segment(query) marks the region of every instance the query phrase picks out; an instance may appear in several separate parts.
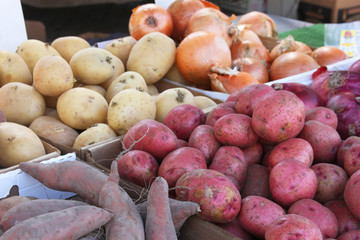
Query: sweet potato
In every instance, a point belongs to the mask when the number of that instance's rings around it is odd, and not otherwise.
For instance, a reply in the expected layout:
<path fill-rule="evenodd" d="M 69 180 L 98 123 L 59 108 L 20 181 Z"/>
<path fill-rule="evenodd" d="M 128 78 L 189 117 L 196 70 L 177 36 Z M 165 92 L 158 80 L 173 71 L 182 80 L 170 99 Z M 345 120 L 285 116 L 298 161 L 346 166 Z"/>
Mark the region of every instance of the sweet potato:
<path fill-rule="evenodd" d="M 172 219 L 169 201 L 168 192 L 168 185 L 165 179 L 161 177 L 157 177 L 152 184 L 149 191 L 147 201 L 148 201 L 147 214 L 145 225 L 145 234 L 147 240 L 160 240 L 164 239 L 171 240 L 176 240 L 177 238 L 175 227 Z"/>
<path fill-rule="evenodd" d="M 19 168 L 30 175 L 49 188 L 56 190 L 73 192 L 86 199 L 96 205 L 99 203 L 99 195 L 100 191 L 107 179 L 107 175 L 96 168 L 82 161 L 63 161 L 65 162 L 43 164 L 41 163 L 24 162 L 19 165 Z"/>
<path fill-rule="evenodd" d="M 11 196 L 0 200 L 0 220 L 6 213 L 8 211 L 12 208 L 24 202 L 30 201 L 30 199 L 24 196 Z"/>
<path fill-rule="evenodd" d="M 181 201 L 171 198 L 169 198 L 170 209 L 173 223 L 174 223 L 175 229 L 177 233 L 179 232 L 182 226 L 189 217 L 196 214 L 200 212 L 200 205 L 197 203 L 189 201 Z M 136 205 L 142 217 L 143 221 L 146 221 L 147 210 L 148 204 L 148 200 L 143 202 Z"/>
<path fill-rule="evenodd" d="M 0 238 L 1 240 L 20 239 L 50 239 L 54 240 L 73 239 L 77 239 L 104 225 L 112 218 L 112 214 L 98 207 L 89 205 L 87 206 L 78 206 L 43 214 L 20 222 L 3 234 Z"/>
<path fill-rule="evenodd" d="M 108 222 L 105 226 L 106 232 L 106 239 L 112 240 L 113 239 L 134 239 L 138 240 L 145 239 L 144 224 L 134 202 L 133 201 L 124 189 L 119 186 L 119 180 L 120 180 L 117 167 L 117 162 L 113 161 L 111 165 L 111 171 L 109 176 L 106 182 L 102 188 L 99 194 L 99 206 L 107 210 L 113 214 L 113 219 Z"/>

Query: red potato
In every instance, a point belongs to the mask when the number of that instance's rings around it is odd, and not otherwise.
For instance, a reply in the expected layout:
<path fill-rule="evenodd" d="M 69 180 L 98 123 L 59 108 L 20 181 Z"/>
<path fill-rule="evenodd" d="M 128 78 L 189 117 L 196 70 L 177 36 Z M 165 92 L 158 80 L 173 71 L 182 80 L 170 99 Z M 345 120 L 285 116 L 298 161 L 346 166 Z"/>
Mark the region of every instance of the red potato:
<path fill-rule="evenodd" d="M 329 163 L 334 162 L 336 158 L 337 150 L 341 142 L 340 134 L 333 128 L 318 121 L 314 120 L 310 120 L 305 123 L 303 128 L 298 137 L 304 139 L 309 142 L 313 149 L 314 153 L 314 158 L 313 163 Z"/>
<path fill-rule="evenodd" d="M 150 188 L 148 195 L 147 202 L 148 200 L 147 215 L 145 225 L 145 234 L 147 240 L 159 240 L 164 239 L 173 240 L 177 240 L 176 230 L 174 224 L 172 220 L 171 211 L 169 202 L 168 191 L 169 190 L 168 185 L 165 179 L 161 177 L 157 177 L 154 181 Z"/>
<path fill-rule="evenodd" d="M 209 114 L 208 112 L 206 119 L 205 124 L 212 126 L 214 126 L 214 123 L 221 117 L 228 114 L 232 113 L 236 113 L 235 109 L 234 108 L 234 102 L 225 102 L 218 104 L 214 109 L 213 108 Z"/>
<path fill-rule="evenodd" d="M 264 98 L 266 97 L 268 93 L 275 91 L 272 87 L 264 84 L 254 84 L 246 87 L 238 91 L 236 97 L 235 101 L 235 105 L 234 107 L 237 113 L 239 113 L 247 115 L 251 117 L 252 117 L 254 107 Z"/>
<path fill-rule="evenodd" d="M 251 117 L 243 114 L 234 113 L 232 114 L 228 114 L 218 119 L 214 124 L 214 133 L 217 140 L 224 145 L 231 146 L 236 146 L 240 148 L 244 148 L 249 147 L 255 144 L 258 140 L 258 135 L 254 131 L 252 127 L 252 122 Z"/>
<path fill-rule="evenodd" d="M 99 201 L 99 195 L 100 191 L 107 179 L 107 175 L 96 168 L 82 161 L 63 161 L 65 162 L 43 164 L 41 163 L 24 162 L 20 163 L 19 168 L 49 188 L 56 190 L 73 192 L 95 204 L 98 205 Z"/>
<path fill-rule="evenodd" d="M 156 159 L 150 154 L 144 151 L 140 150 L 131 150 L 123 155 L 119 155 L 116 159 L 118 166 L 118 170 L 120 178 L 127 180 L 136 184 L 143 187 L 150 186 L 151 183 L 158 174 L 159 165 Z"/>
<path fill-rule="evenodd" d="M 346 232 L 353 230 L 360 230 L 360 220 L 355 219 L 343 200 L 332 200 L 325 203 L 324 202 L 324 206 L 330 209 L 335 215 L 337 219 L 339 228 L 338 235 L 340 235 Z"/>
<path fill-rule="evenodd" d="M 314 200 L 310 199 L 300 199 L 291 205 L 288 210 L 288 214 L 297 214 L 305 217 L 309 219 L 315 223 L 319 228 L 324 238 L 335 238 L 338 234 L 338 222 L 336 217 L 332 211 L 318 202 Z"/>
<path fill-rule="evenodd" d="M 173 188 L 176 184 L 176 182 L 180 176 L 189 171 L 197 169 L 206 169 L 207 167 L 206 161 L 204 156 L 201 151 L 195 148 L 189 147 L 184 147 L 175 150 L 171 152 L 164 158 L 159 167 L 158 176 L 163 177 L 167 182 L 169 188 Z"/>
<path fill-rule="evenodd" d="M 265 237 L 265 233 L 266 227 L 278 218 L 286 214 L 285 210 L 281 206 L 274 202 L 270 200 L 260 196 L 249 196 L 242 199 L 241 209 L 237 217 L 243 228 L 248 232 L 259 238 L 263 239 Z"/>
<path fill-rule="evenodd" d="M 204 112 L 200 108 L 190 104 L 183 104 L 177 106 L 170 110 L 163 120 L 163 123 L 171 129 L 179 139 L 188 140 L 193 130 L 198 126 L 204 124 L 206 120 L 206 116 Z"/>
<path fill-rule="evenodd" d="M 253 236 L 244 229 L 241 225 L 237 217 L 235 219 L 229 222 L 225 223 L 219 223 L 215 224 L 217 225 L 223 229 L 224 229 L 242 240 L 253 240 Z"/>
<path fill-rule="evenodd" d="M 99 206 L 113 214 L 113 218 L 105 225 L 106 235 L 106 239 L 128 239 L 145 240 L 144 224 L 135 204 L 125 190 L 119 186 L 119 182 L 120 178 L 118 172 L 116 160 L 111 163 L 111 168 L 110 173 L 106 182 L 101 189 L 99 196 Z"/>
<path fill-rule="evenodd" d="M 348 176 L 344 169 L 334 164 L 328 163 L 319 163 L 312 166 L 311 165 L 311 169 L 315 172 L 317 179 L 317 184 L 318 184 L 316 193 L 314 199 L 315 200 L 321 203 L 327 202 L 331 200 L 339 199 L 343 199 L 343 194 L 346 184 L 348 180 Z"/>
<path fill-rule="evenodd" d="M 360 169 L 360 145 L 354 145 L 348 149 L 344 156 L 344 168 L 347 174 L 350 176 L 355 172 Z"/>
<path fill-rule="evenodd" d="M 273 143 L 278 143 L 297 136 L 303 128 L 305 121 L 305 104 L 293 93 L 286 90 L 281 90 L 275 91 L 268 93 L 254 108 L 252 118 L 252 125 L 253 129 L 258 136 L 266 142 Z"/>
<path fill-rule="evenodd" d="M 180 139 L 177 140 L 177 145 L 176 149 L 183 147 L 188 147 L 189 145 L 189 143 L 187 141 Z"/>
<path fill-rule="evenodd" d="M 208 125 L 204 124 L 197 127 L 194 130 L 190 136 L 188 143 L 189 147 L 192 147 L 197 149 L 201 151 L 203 154 L 205 158 L 208 165 L 210 164 L 216 152 L 222 145 L 216 138 L 214 133 L 214 129 L 213 126 Z"/>
<path fill-rule="evenodd" d="M 0 219 L 0 225 L 4 228 L 5 232 L 16 224 L 27 219 L 43 214 L 60 210 L 71 207 L 78 206 L 83 206 L 88 204 L 80 201 L 73 200 L 51 199 L 34 199 L 36 200 L 27 201 L 17 205 L 7 211 L 5 215 Z"/>
<path fill-rule="evenodd" d="M 312 147 L 309 142 L 303 139 L 299 138 L 290 138 L 276 145 L 271 151 L 269 156 L 267 165 L 270 170 L 278 163 L 285 159 L 293 159 L 302 162 L 309 167 L 312 165 L 314 154 Z"/>
<path fill-rule="evenodd" d="M 342 141 L 338 148 L 337 152 L 336 161 L 337 165 L 338 165 L 343 168 L 344 166 L 344 155 L 347 153 L 348 149 L 354 145 L 360 144 L 360 137 L 358 136 L 351 136 Z"/>
<path fill-rule="evenodd" d="M 142 150 L 148 152 L 158 160 L 160 163 L 164 157 L 170 152 L 176 149 L 177 145 L 177 138 L 173 131 L 168 127 L 162 123 L 152 119 L 146 119 L 139 122 L 129 129 L 129 130 L 124 136 L 123 140 L 123 144 L 126 149 L 137 150 Z"/>
<path fill-rule="evenodd" d="M 18 223 L 13 227 L 4 233 L 0 238 L 1 240 L 10 239 L 50 239 L 54 240 L 73 239 L 77 239 L 101 227 L 111 220 L 112 214 L 101 208 L 89 205 L 87 206 L 77 206 L 43 214 L 28 219 Z"/>
<path fill-rule="evenodd" d="M 315 195 L 317 187 L 317 180 L 314 171 L 304 164 L 296 160 L 290 159 L 286 159 L 277 164 L 270 172 L 269 180 L 270 188 L 271 193 L 274 201 L 283 207 L 288 207 L 296 201 L 301 199 L 308 198 L 312 199 Z"/>
<path fill-rule="evenodd" d="M 24 196 L 11 196 L 0 200 L 0 221 L 4 215 L 12 208 L 24 202 L 26 202 L 32 200 Z"/>
<path fill-rule="evenodd" d="M 302 240 L 323 240 L 322 234 L 320 230 L 315 223 L 307 218 L 300 215 L 294 214 L 287 214 L 280 217 L 274 221 L 266 228 L 265 235 L 265 240 L 287 240 L 291 239 Z"/>
<path fill-rule="evenodd" d="M 219 172 L 211 169 L 200 169 L 196 170 L 190 171 L 181 176 L 176 183 L 176 200 L 192 201 L 200 204 L 201 211 L 198 216 L 213 223 L 222 223 L 229 222 L 236 218 L 240 210 L 241 204 L 241 195 L 234 185 L 226 176 Z"/>
<path fill-rule="evenodd" d="M 360 195 L 360 170 L 358 170 L 353 174 L 352 174 L 346 184 L 344 192 L 344 200 L 350 211 L 354 216 L 356 219 L 360 221 L 360 207 L 359 203 Z"/>
<path fill-rule="evenodd" d="M 200 205 L 197 203 L 189 201 L 181 201 L 171 198 L 169 198 L 170 209 L 173 222 L 177 233 L 178 233 L 183 225 L 189 217 L 196 214 L 200 212 Z M 149 201 L 145 201 L 141 203 L 136 205 L 141 215 L 144 222 L 146 221 L 148 202 Z"/>
<path fill-rule="evenodd" d="M 349 231 L 340 235 L 337 239 L 338 240 L 356 240 L 360 239 L 360 230 L 351 230 L 353 231 Z"/>
<path fill-rule="evenodd" d="M 338 120 L 337 116 L 334 111 L 329 108 L 321 106 L 319 106 L 310 109 L 306 111 L 305 122 L 309 120 L 316 120 L 334 128 L 335 129 L 336 129 L 338 124 Z"/>
<path fill-rule="evenodd" d="M 261 196 L 268 199 L 272 199 L 269 183 L 269 169 L 266 167 L 262 165 L 258 164 L 252 164 L 247 167 L 246 179 L 243 187 L 240 193 L 242 197 L 246 197 L 251 195 L 260 196 Z"/>
<path fill-rule="evenodd" d="M 222 173 L 230 179 L 239 191 L 241 190 L 244 184 L 246 179 L 247 165 L 243 151 L 239 148 L 234 146 L 221 146 L 217 151 L 211 163 L 208 168 L 215 170 Z"/>
<path fill-rule="evenodd" d="M 242 150 L 244 153 L 246 161 L 248 165 L 255 164 L 257 164 L 261 162 L 263 152 L 262 145 L 258 142 L 253 145 L 249 147 L 243 148 L 242 149 Z"/>

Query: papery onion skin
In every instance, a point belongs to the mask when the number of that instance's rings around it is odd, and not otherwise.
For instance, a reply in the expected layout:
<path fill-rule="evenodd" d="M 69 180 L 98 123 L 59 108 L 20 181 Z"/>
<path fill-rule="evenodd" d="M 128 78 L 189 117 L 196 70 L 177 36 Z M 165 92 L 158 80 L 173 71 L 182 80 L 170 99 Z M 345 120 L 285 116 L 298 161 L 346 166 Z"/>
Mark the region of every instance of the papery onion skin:
<path fill-rule="evenodd" d="M 360 73 L 360 59 L 357 60 L 350 65 L 349 70 L 349 71 L 353 72 Z"/>
<path fill-rule="evenodd" d="M 216 81 L 216 80 L 221 82 L 223 87 L 226 91 L 227 93 L 231 94 L 244 88 L 250 85 L 259 84 L 259 81 L 253 77 L 253 76 L 246 72 L 239 72 L 235 75 L 222 75 L 214 73 L 213 73 L 209 75 L 211 80 L 212 81 Z"/>
<path fill-rule="evenodd" d="M 343 140 L 351 136 L 360 136 L 360 96 L 355 94 L 351 92 L 341 92 L 331 97 L 327 102 L 326 107 L 334 111 L 338 118 L 338 123 L 337 130 L 339 134 Z"/>
<path fill-rule="evenodd" d="M 152 3 L 148 3 L 139 6 L 134 9 L 130 17 L 128 26 L 130 35 L 138 40 L 145 35 L 151 32 L 160 32 L 170 37 L 172 33 L 173 29 L 173 22 L 171 16 L 166 9 L 163 8 L 159 5 Z"/>
<path fill-rule="evenodd" d="M 310 56 L 304 53 L 300 52 L 289 52 L 281 55 L 275 59 L 270 68 L 270 79 L 271 81 L 280 79 L 298 74 L 302 73 L 319 68 L 320 67 L 314 59 Z"/>
<path fill-rule="evenodd" d="M 250 25 L 250 29 L 260 36 L 267 37 L 272 37 L 277 38 L 278 34 L 277 26 L 275 22 L 271 17 L 264 13 L 257 11 L 252 11 L 245 14 L 240 17 L 237 23 L 238 25 L 243 24 L 248 24 Z"/>
<path fill-rule="evenodd" d="M 338 48 L 333 46 L 323 46 L 314 50 L 311 55 L 320 66 L 327 66 L 337 62 L 345 60 L 348 58 L 345 52 Z"/>
<path fill-rule="evenodd" d="M 233 60 L 232 65 L 234 67 L 239 71 L 248 73 L 251 75 L 261 83 L 265 83 L 269 81 L 269 74 L 265 64 L 261 61 L 255 58 L 240 58 Z"/>
<path fill-rule="evenodd" d="M 243 24 L 240 24 L 236 25 L 237 30 L 234 39 L 234 41 L 240 41 L 248 40 L 257 42 L 261 44 L 263 44 L 263 43 L 260 38 L 255 32 L 250 29 L 249 25 Z"/>
<path fill-rule="evenodd" d="M 199 88 L 210 89 L 210 81 L 209 76 L 211 67 L 216 66 L 226 68 L 231 67 L 231 54 L 229 46 L 223 38 L 213 33 L 203 31 L 199 31 L 190 34 L 186 37 L 183 40 L 178 46 L 176 56 L 176 62 L 180 73 L 185 79 L 196 84 Z"/>
<path fill-rule="evenodd" d="M 279 56 L 287 52 L 298 51 L 298 52 L 302 52 L 306 54 L 311 55 L 312 51 L 312 49 L 307 45 L 306 44 L 299 41 L 295 41 L 293 37 L 291 35 L 286 38 L 281 40 L 278 44 L 273 47 L 270 52 L 271 61 L 273 61 Z"/>
<path fill-rule="evenodd" d="M 258 59 L 266 64 L 267 68 L 269 65 L 271 60 L 269 51 L 264 45 L 254 41 L 248 40 L 243 40 L 245 41 L 237 42 L 239 41 L 234 42 L 232 46 L 230 48 L 231 52 L 231 56 L 233 60 L 240 58 L 254 58 Z"/>
<path fill-rule="evenodd" d="M 311 109 L 315 107 L 318 107 L 323 105 L 320 98 L 316 92 L 309 86 L 301 83 L 293 82 L 291 83 L 274 83 L 270 86 L 272 87 L 276 90 L 285 90 L 289 91 L 293 93 L 304 102 L 305 108 L 307 110 Z"/>

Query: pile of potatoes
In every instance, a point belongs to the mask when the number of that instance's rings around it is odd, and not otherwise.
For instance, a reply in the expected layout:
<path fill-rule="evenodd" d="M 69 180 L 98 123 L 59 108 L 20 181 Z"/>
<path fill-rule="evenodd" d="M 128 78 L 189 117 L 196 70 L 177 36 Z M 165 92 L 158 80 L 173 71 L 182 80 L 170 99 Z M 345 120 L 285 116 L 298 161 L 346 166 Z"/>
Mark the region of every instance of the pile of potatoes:
<path fill-rule="evenodd" d="M 92 46 L 83 38 L 76 36 L 66 36 L 55 39 L 51 44 L 33 39 L 26 40 L 19 45 L 16 51 L 0 50 L 0 109 L 8 123 L 1 123 L 0 128 L 8 131 L 11 136 L 0 134 L 0 149 L 7 149 L 10 153 L 6 156 L 0 156 L 0 167 L 8 167 L 44 154 L 46 152 L 34 153 L 36 149 L 43 149 L 40 138 L 78 150 L 85 146 L 125 134 L 131 127 L 141 120 L 146 119 L 152 119 L 162 122 L 166 114 L 174 107 L 181 104 L 190 104 L 198 106 L 202 109 L 217 105 L 212 99 L 202 96 L 194 96 L 192 92 L 183 87 L 171 88 L 159 93 L 155 84 L 163 78 L 171 78 L 178 71 L 174 70 L 176 49 L 175 42 L 169 37 L 157 31 L 146 35 L 138 41 L 130 36 L 112 40 L 103 48 Z M 20 137 L 14 135 L 20 132 L 25 136 L 20 144 L 8 140 Z M 10 143 L 19 146 L 9 148 Z"/>

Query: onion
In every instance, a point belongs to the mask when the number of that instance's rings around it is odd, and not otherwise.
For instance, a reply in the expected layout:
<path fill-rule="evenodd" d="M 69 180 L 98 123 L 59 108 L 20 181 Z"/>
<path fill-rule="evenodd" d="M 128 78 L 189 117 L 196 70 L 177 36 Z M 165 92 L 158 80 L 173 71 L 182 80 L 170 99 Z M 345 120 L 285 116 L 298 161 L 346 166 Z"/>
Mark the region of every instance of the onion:
<path fill-rule="evenodd" d="M 238 25 L 243 24 L 248 24 L 250 27 L 250 29 L 260 36 L 267 37 L 272 37 L 277 38 L 278 35 L 277 26 L 275 22 L 271 17 L 264 13 L 256 11 L 252 11 L 243 15 L 239 18 Z"/>
<path fill-rule="evenodd" d="M 345 70 L 341 71 L 328 71 L 326 67 L 322 66 L 316 71 L 312 75 L 313 82 L 310 87 L 315 90 L 321 99 L 323 103 L 327 102 L 329 98 L 338 93 L 344 91 L 350 91 L 356 94 L 360 95 L 360 74 L 358 73 L 346 71 Z"/>
<path fill-rule="evenodd" d="M 274 61 L 276 58 L 284 53 L 289 52 L 295 51 L 302 52 L 311 56 L 312 50 L 310 47 L 303 43 L 299 41 L 295 41 L 293 37 L 291 35 L 286 38 L 281 40 L 278 44 L 274 46 L 272 50 L 270 52 L 271 61 Z"/>
<path fill-rule="evenodd" d="M 345 52 L 338 48 L 333 46 L 323 46 L 314 50 L 311 55 L 320 66 L 325 66 L 344 60 L 348 58 Z"/>
<path fill-rule="evenodd" d="M 236 27 L 231 21 L 232 17 L 228 16 L 219 10 L 212 8 L 202 8 L 193 14 L 188 23 L 184 34 L 187 35 L 197 31 L 208 31 L 217 34 L 225 39 L 229 46 L 231 46 L 234 37 L 236 32 Z"/>
<path fill-rule="evenodd" d="M 263 43 L 259 37 L 255 32 L 250 29 L 249 25 L 243 24 L 239 25 L 236 25 L 236 34 L 234 40 L 234 41 L 238 41 L 240 42 L 246 40 L 254 41 L 259 43 L 262 44 L 264 44 Z"/>
<path fill-rule="evenodd" d="M 204 31 L 199 31 L 190 34 L 182 40 L 177 49 L 176 58 L 177 67 L 181 75 L 187 80 L 196 84 L 199 88 L 210 89 L 210 80 L 208 75 L 212 66 L 222 67 L 224 68 L 231 67 L 231 54 L 229 46 L 223 38 L 213 33 Z"/>
<path fill-rule="evenodd" d="M 234 43 L 230 48 L 231 52 L 231 56 L 233 60 L 240 58 L 254 58 L 258 59 L 262 61 L 267 65 L 265 66 L 269 66 L 270 62 L 270 55 L 268 49 L 261 43 L 260 43 L 253 41 L 247 40 L 243 40 L 245 41 L 238 42 L 234 42 Z"/>
<path fill-rule="evenodd" d="M 351 72 L 355 72 L 360 73 L 360 59 L 357 60 L 353 63 L 350 65 L 349 70 Z"/>
<path fill-rule="evenodd" d="M 255 58 L 237 58 L 239 59 L 235 59 L 232 63 L 232 66 L 236 68 L 238 71 L 242 72 L 246 72 L 253 76 L 256 79 L 261 83 L 265 83 L 269 81 L 269 74 L 267 69 L 264 63 L 261 61 Z"/>
<path fill-rule="evenodd" d="M 270 86 L 272 87 L 276 90 L 285 90 L 289 91 L 293 93 L 304 102 L 305 107 L 306 111 L 312 108 L 322 106 L 322 103 L 320 98 L 316 92 L 309 86 L 301 83 L 291 82 L 293 83 L 274 83 Z"/>
<path fill-rule="evenodd" d="M 336 113 L 338 119 L 338 123 L 337 130 L 342 139 L 346 139 L 350 136 L 360 136 L 360 96 L 351 92 L 341 92 L 331 97 L 328 101 L 326 107 L 332 110 Z"/>
<path fill-rule="evenodd" d="M 300 52 L 289 52 L 281 55 L 275 59 L 270 68 L 270 80 L 275 80 L 291 76 L 312 70 L 318 68 L 319 66 L 315 60 L 310 56 L 304 53 Z"/>

